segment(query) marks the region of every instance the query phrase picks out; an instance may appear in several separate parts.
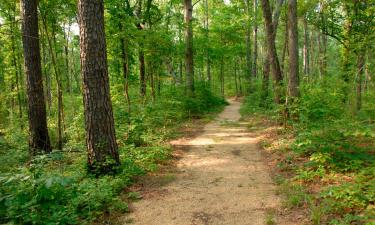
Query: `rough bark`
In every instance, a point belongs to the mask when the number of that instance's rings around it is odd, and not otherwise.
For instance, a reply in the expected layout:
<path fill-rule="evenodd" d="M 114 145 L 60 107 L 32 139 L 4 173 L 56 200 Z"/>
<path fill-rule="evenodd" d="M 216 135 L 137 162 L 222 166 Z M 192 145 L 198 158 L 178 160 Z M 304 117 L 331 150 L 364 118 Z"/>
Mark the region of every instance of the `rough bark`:
<path fill-rule="evenodd" d="M 84 103 L 85 121 L 86 139 L 88 155 L 88 167 L 92 173 L 105 173 L 112 172 L 114 167 L 120 163 L 115 134 L 114 123 L 110 93 L 107 62 L 106 45 L 104 26 L 104 5 L 103 0 L 79 0 L 78 4 L 80 32 L 81 62 L 81 72 L 83 80 L 83 89 Z"/>
<path fill-rule="evenodd" d="M 34 155 L 45 152 L 51 152 L 51 146 L 47 128 L 46 107 L 44 96 L 42 75 L 38 27 L 38 14 L 37 10 L 38 4 L 38 0 L 21 0 L 22 22 L 22 29 L 23 35 L 22 35 L 24 55 L 25 70 L 27 83 L 28 110 L 29 132 L 29 146 L 30 154 Z"/>
<path fill-rule="evenodd" d="M 289 0 L 288 3 L 288 7 L 289 39 L 289 84 L 288 91 L 289 97 L 295 98 L 299 96 L 299 62 L 298 57 L 299 59 L 298 52 L 298 31 L 297 8 L 297 1 L 295 0 Z"/>
<path fill-rule="evenodd" d="M 193 38 L 192 15 L 193 11 L 192 0 L 184 0 L 184 6 L 185 12 L 184 16 L 185 28 L 185 62 L 186 72 L 187 88 L 189 96 L 194 94 L 194 76 L 193 45 Z"/>
<path fill-rule="evenodd" d="M 275 40 L 278 22 L 280 13 L 280 9 L 283 2 L 282 0 L 279 0 L 274 15 L 274 19 L 272 19 L 271 9 L 270 7 L 269 0 L 261 0 L 264 20 L 265 22 L 266 37 L 267 43 L 267 47 L 269 59 L 271 66 L 274 81 L 275 97 L 275 103 L 280 104 L 281 102 L 281 92 L 282 74 L 279 61 L 277 54 Z"/>

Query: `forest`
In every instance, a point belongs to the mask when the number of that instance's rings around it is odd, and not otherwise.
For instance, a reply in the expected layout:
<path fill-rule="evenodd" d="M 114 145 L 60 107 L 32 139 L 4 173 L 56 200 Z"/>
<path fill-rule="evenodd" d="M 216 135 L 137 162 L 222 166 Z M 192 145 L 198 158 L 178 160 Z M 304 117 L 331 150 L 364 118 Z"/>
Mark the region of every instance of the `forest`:
<path fill-rule="evenodd" d="M 375 0 L 75 0 L 0 0 L 0 224 L 127 224 L 154 225 L 181 224 L 336 224 L 375 224 Z M 181 193 L 190 185 L 183 181 L 203 182 L 205 174 L 213 182 L 196 185 L 200 191 L 216 193 L 216 197 L 204 195 L 199 201 L 209 201 L 206 212 L 191 212 Z M 265 206 L 252 216 L 251 198 L 257 195 L 250 187 L 268 182 L 272 188 L 269 202 L 281 198 L 279 206 Z M 170 203 L 168 196 L 161 195 L 162 201 L 147 198 L 147 191 L 137 189 L 145 180 L 151 183 L 158 177 L 158 187 L 152 186 L 152 191 L 173 190 L 180 203 Z M 270 182 L 255 178 L 246 187 L 241 179 L 232 188 L 230 180 L 241 173 L 258 173 L 270 178 Z M 171 142 L 183 138 L 192 138 L 187 150 L 180 150 Z M 244 199 L 242 214 L 230 214 L 238 205 L 230 202 Z M 259 170 L 236 170 L 236 166 L 255 167 L 260 161 Z M 170 220 L 161 213 L 164 207 L 174 212 Z M 214 165 L 199 161 L 212 158 L 223 163 Z M 221 203 L 224 208 L 215 212 L 212 206 Z M 223 187 L 226 191 L 217 193 L 215 187 Z M 190 222 L 184 221 L 184 215 L 191 215 Z M 224 164 L 231 159 L 235 164 Z M 183 173 L 195 175 L 186 178 Z M 149 210 L 149 215 L 139 214 Z M 166 220 L 157 220 L 160 215 Z"/>

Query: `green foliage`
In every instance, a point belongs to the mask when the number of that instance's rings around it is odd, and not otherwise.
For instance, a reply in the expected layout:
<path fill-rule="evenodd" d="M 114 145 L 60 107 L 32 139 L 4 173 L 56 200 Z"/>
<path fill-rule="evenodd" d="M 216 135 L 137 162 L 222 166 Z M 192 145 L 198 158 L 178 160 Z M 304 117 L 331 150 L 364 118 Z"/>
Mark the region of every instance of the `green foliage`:
<path fill-rule="evenodd" d="M 65 103 L 71 106 L 66 108 L 66 113 L 73 116 L 66 118 L 66 141 L 63 151 L 55 151 L 51 154 L 37 157 L 27 164 L 28 156 L 26 132 L 11 132 L 18 128 L 10 127 L 3 130 L 0 139 L 0 169 L 2 173 L 0 177 L 0 223 L 12 222 L 18 224 L 89 224 L 104 213 L 113 211 L 126 212 L 128 208 L 125 202 L 118 195 L 131 184 L 134 177 L 141 176 L 148 172 L 157 170 L 158 164 L 170 158 L 171 148 L 164 143 L 168 139 L 176 136 L 176 129 L 183 123 L 192 117 L 203 116 L 211 112 L 217 112 L 225 104 L 224 100 L 215 96 L 202 86 L 197 88 L 196 97 L 187 99 L 182 88 L 174 88 L 166 89 L 156 102 L 148 102 L 144 104 L 133 104 L 131 115 L 127 112 L 123 96 L 113 95 L 114 109 L 118 142 L 120 147 L 121 164 L 116 175 L 95 177 L 91 174 L 87 174 L 84 140 L 83 115 L 80 97 L 73 95 L 66 98 Z M 56 128 L 55 121 L 50 119 L 50 126 Z M 131 198 L 139 198 L 134 193 L 127 196 Z M 52 129 L 52 138 L 56 129 Z"/>
<path fill-rule="evenodd" d="M 369 91 L 363 96 L 363 109 L 354 114 L 348 107 L 348 103 L 343 101 L 342 89 L 344 85 L 339 76 L 328 76 L 322 79 L 303 80 L 300 87 L 301 96 L 291 112 L 298 117 L 286 121 L 289 129 L 295 134 L 295 140 L 289 147 L 300 157 L 306 158 L 302 163 L 295 163 L 293 159 L 288 159 L 279 163 L 279 168 L 289 172 L 293 172 L 294 176 L 281 182 L 281 192 L 286 195 L 286 206 L 291 208 L 296 207 L 307 206 L 310 210 L 312 224 L 319 224 L 363 224 L 374 219 L 375 173 L 374 136 L 374 118 L 375 106 L 372 102 L 375 91 Z M 256 113 L 268 114 L 279 120 L 276 114 L 280 112 L 271 107 L 273 103 L 261 104 L 261 95 L 257 92 L 246 98 L 242 111 L 245 116 Z"/>

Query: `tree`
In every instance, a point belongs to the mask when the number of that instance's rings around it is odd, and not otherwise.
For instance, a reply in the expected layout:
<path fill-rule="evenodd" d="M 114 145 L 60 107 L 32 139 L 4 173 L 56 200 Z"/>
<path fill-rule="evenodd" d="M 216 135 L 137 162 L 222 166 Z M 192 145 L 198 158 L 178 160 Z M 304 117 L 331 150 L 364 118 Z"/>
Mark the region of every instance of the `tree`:
<path fill-rule="evenodd" d="M 185 14 L 184 18 L 185 24 L 185 62 L 186 72 L 187 86 L 189 96 L 194 94 L 194 65 L 193 56 L 194 58 L 193 51 L 193 36 L 192 17 L 193 9 L 192 0 L 184 0 L 184 4 Z"/>
<path fill-rule="evenodd" d="M 112 171 L 114 166 L 120 164 L 118 149 L 116 141 L 109 83 L 106 50 L 106 44 L 104 26 L 104 5 L 103 0 L 79 0 L 78 4 L 79 14 L 81 56 L 81 71 L 83 79 L 84 110 L 85 114 L 85 121 L 86 139 L 88 155 L 88 166 L 91 172 L 98 173 L 107 173 Z"/>
<path fill-rule="evenodd" d="M 38 29 L 38 14 L 37 10 L 38 4 L 38 0 L 21 0 L 22 22 L 22 35 L 24 55 L 25 70 L 27 83 L 28 112 L 29 130 L 29 150 L 31 155 L 35 155 L 43 152 L 47 153 L 51 151 L 50 141 L 47 127 L 46 106 L 44 97 L 42 73 L 41 68 L 41 64 L 40 49 Z"/>
<path fill-rule="evenodd" d="M 288 91 L 289 97 L 295 98 L 299 96 L 299 89 L 298 91 L 299 82 L 298 71 L 299 73 L 298 48 L 298 40 L 297 7 L 297 1 L 295 0 L 288 0 L 288 20 L 289 28 L 288 26 L 289 38 L 289 84 Z"/>
<path fill-rule="evenodd" d="M 272 15 L 269 0 L 261 0 L 264 20 L 266 33 L 267 47 L 268 55 L 271 66 L 274 81 L 275 97 L 275 102 L 280 105 L 281 101 L 281 90 L 282 74 L 279 61 L 277 54 L 275 41 L 278 24 L 281 7 L 283 3 L 283 0 L 278 0 L 276 7 L 273 18 Z"/>

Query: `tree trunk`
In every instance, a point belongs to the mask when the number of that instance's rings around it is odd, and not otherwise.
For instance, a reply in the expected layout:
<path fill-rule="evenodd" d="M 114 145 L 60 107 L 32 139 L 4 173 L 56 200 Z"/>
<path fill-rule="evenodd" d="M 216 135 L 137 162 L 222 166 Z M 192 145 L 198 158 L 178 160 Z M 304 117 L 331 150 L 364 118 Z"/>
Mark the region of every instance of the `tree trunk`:
<path fill-rule="evenodd" d="M 255 77 L 257 77 L 257 67 L 258 49 L 258 22 L 257 17 L 258 11 L 257 13 L 258 5 L 258 0 L 253 0 L 254 19 L 253 32 L 253 67 L 252 65 L 253 75 Z"/>
<path fill-rule="evenodd" d="M 260 105 L 261 106 L 265 107 L 266 106 L 266 102 L 269 94 L 269 82 L 270 70 L 270 66 L 269 57 L 266 57 L 264 61 L 263 75 L 262 84 L 261 102 Z"/>
<path fill-rule="evenodd" d="M 88 154 L 88 167 L 91 172 L 96 173 L 108 173 L 113 171 L 114 167 L 120 164 L 118 149 L 116 141 L 113 115 L 109 83 L 107 62 L 106 45 L 104 26 L 104 5 L 103 0 L 79 0 L 78 4 L 80 32 L 81 60 L 81 70 L 83 81 L 83 88 L 85 121 L 86 139 Z"/>
<path fill-rule="evenodd" d="M 20 80 L 20 73 L 18 65 L 19 62 L 18 62 L 16 53 L 15 36 L 13 32 L 15 28 L 13 25 L 14 23 L 15 25 L 15 18 L 14 16 L 10 16 L 11 25 L 10 34 L 11 42 L 12 62 L 14 68 L 15 76 L 16 88 L 18 104 L 19 116 L 19 117 L 21 120 L 23 116 L 22 103 L 21 99 Z M 23 127 L 23 123 L 21 123 L 21 130 Z"/>
<path fill-rule="evenodd" d="M 234 65 L 234 79 L 235 83 L 236 97 L 239 97 L 239 90 L 238 86 L 237 71 L 237 63 L 235 60 Z"/>
<path fill-rule="evenodd" d="M 130 117 L 131 109 L 131 103 L 129 93 L 129 75 L 130 77 L 129 67 L 128 52 L 126 39 L 124 37 L 120 39 L 120 43 L 122 51 L 122 55 L 121 53 L 122 59 L 123 70 L 124 84 L 124 92 L 125 98 L 127 102 L 128 106 L 128 113 Z"/>
<path fill-rule="evenodd" d="M 22 35 L 24 55 L 25 70 L 27 82 L 28 109 L 29 131 L 29 146 L 30 154 L 33 155 L 44 152 L 51 152 L 51 146 L 47 128 L 46 109 L 43 87 L 40 52 L 38 28 L 38 14 L 37 10 L 38 4 L 38 0 L 21 0 L 22 22 L 22 29 L 23 35 Z"/>
<path fill-rule="evenodd" d="M 42 12 L 42 21 L 47 40 L 48 40 L 48 44 L 51 57 L 57 86 L 58 106 L 58 139 L 57 144 L 58 144 L 57 148 L 62 151 L 63 143 L 62 139 L 63 133 L 63 116 L 64 118 L 63 111 L 63 100 L 62 87 L 60 75 L 58 71 L 56 59 L 55 52 L 53 49 L 51 38 L 49 35 L 48 28 L 46 23 L 46 19 L 44 14 Z M 53 32 L 54 42 L 56 42 L 55 37 L 55 32 Z"/>
<path fill-rule="evenodd" d="M 247 20 L 246 25 L 246 76 L 248 83 L 248 91 L 250 92 L 254 91 L 251 89 L 253 89 L 251 79 L 252 81 L 252 74 L 251 76 L 252 71 L 251 54 L 251 30 L 250 11 L 251 11 L 250 6 L 250 0 L 246 0 L 246 11 L 247 15 L 246 20 Z"/>
<path fill-rule="evenodd" d="M 309 57 L 310 55 L 309 50 L 310 52 L 309 45 L 309 37 L 308 26 L 307 19 L 305 16 L 303 21 L 304 23 L 304 40 L 303 55 L 303 59 L 304 73 L 305 75 L 309 75 L 310 71 L 310 61 Z"/>
<path fill-rule="evenodd" d="M 188 95 L 194 95 L 194 77 L 193 46 L 193 38 L 192 15 L 193 11 L 192 0 L 184 0 L 185 16 L 184 14 L 185 26 L 185 57 L 186 75 L 187 83 Z"/>
<path fill-rule="evenodd" d="M 67 88 L 67 92 L 69 95 L 72 91 L 71 84 L 71 77 L 69 59 L 69 34 L 70 30 L 68 30 L 67 34 L 66 35 L 65 28 L 63 32 L 65 42 L 64 47 L 65 60 L 66 68 L 66 78 L 67 84 L 66 90 Z M 67 25 L 69 25 L 69 29 L 70 29 L 70 24 Z"/>
<path fill-rule="evenodd" d="M 140 95 L 143 99 L 144 98 L 146 94 L 146 90 L 147 84 L 146 84 L 145 65 L 144 46 L 143 40 L 144 41 L 145 40 L 144 36 L 142 36 L 142 37 L 139 41 L 139 50 L 138 55 L 139 65 L 139 69 L 140 89 Z M 142 0 L 139 0 L 138 3 L 136 15 L 137 15 L 139 21 L 140 21 L 137 25 L 138 30 L 141 31 L 142 31 L 144 26 L 140 20 L 141 20 L 142 8 Z M 142 34 L 143 35 L 143 31 Z"/>
<path fill-rule="evenodd" d="M 362 50 L 362 52 L 358 53 L 357 64 L 357 76 L 356 95 L 356 111 L 358 112 L 362 107 L 362 85 L 364 72 L 365 68 L 365 54 Z"/>
<path fill-rule="evenodd" d="M 129 66 L 128 47 L 128 43 L 126 38 L 124 37 L 120 37 L 121 54 L 122 60 L 122 65 L 124 81 L 124 93 L 125 97 L 128 107 L 128 113 L 130 117 L 131 109 L 131 102 L 129 94 L 129 79 L 130 73 Z M 119 24 L 119 28 L 121 32 L 125 32 L 122 24 L 120 20 Z"/>
<path fill-rule="evenodd" d="M 220 65 L 220 85 L 221 83 L 220 89 L 222 97 L 224 97 L 225 96 L 225 92 L 224 88 L 225 90 L 224 79 L 224 59 L 222 55 Z"/>
<path fill-rule="evenodd" d="M 211 66 L 210 51 L 210 47 L 209 42 L 210 44 L 209 37 L 209 9 L 208 0 L 205 0 L 206 16 L 205 15 L 206 31 L 206 41 L 207 39 L 206 46 L 206 56 L 207 64 L 206 66 L 207 78 L 209 85 L 210 87 L 211 85 L 211 79 L 212 81 L 211 72 Z"/>
<path fill-rule="evenodd" d="M 299 70 L 298 51 L 298 31 L 297 8 L 297 1 L 295 0 L 289 0 L 288 3 L 288 7 L 289 39 L 289 86 L 288 91 L 289 97 L 294 98 L 298 97 L 299 95 L 299 78 L 298 74 Z"/>
<path fill-rule="evenodd" d="M 278 16 L 272 19 L 271 9 L 270 7 L 269 0 L 262 0 L 262 5 L 263 15 L 265 23 L 266 33 L 267 47 L 269 60 L 271 65 L 274 82 L 275 96 L 275 103 L 280 104 L 281 102 L 281 92 L 282 74 L 279 61 L 277 55 L 275 40 L 278 22 Z M 279 11 L 275 9 L 275 15 L 278 15 L 279 15 Z M 282 4 L 282 0 L 280 5 Z"/>

